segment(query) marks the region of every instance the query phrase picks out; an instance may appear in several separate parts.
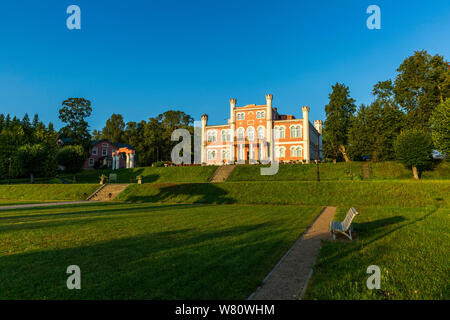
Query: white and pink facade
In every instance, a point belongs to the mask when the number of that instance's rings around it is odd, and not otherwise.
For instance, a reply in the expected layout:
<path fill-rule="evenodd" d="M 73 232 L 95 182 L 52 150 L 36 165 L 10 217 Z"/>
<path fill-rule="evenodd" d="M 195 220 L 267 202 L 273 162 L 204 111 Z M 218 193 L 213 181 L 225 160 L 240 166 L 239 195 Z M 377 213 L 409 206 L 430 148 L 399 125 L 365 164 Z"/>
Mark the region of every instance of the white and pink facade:
<path fill-rule="evenodd" d="M 201 160 L 203 164 L 216 165 L 239 163 L 255 163 L 267 161 L 272 158 L 271 152 L 280 163 L 299 162 L 308 163 L 315 160 L 322 160 L 321 148 L 322 134 L 322 120 L 315 120 L 313 125 L 309 120 L 309 106 L 302 107 L 302 119 L 297 119 L 292 115 L 285 115 L 279 114 L 277 108 L 272 106 L 273 95 L 267 94 L 266 99 L 266 105 L 248 105 L 240 107 L 236 106 L 236 99 L 230 99 L 230 117 L 227 124 L 221 125 L 207 125 L 208 117 L 205 113 L 202 117 L 202 133 Z"/>

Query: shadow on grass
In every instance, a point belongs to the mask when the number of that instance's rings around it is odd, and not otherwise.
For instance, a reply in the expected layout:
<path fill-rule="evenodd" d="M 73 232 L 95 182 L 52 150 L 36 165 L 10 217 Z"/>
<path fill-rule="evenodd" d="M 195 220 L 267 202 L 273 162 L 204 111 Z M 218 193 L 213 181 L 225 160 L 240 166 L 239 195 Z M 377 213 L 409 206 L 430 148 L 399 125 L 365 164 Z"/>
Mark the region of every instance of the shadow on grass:
<path fill-rule="evenodd" d="M 12 216 L 8 216 L 0 217 L 0 222 L 7 222 L 10 220 L 22 219 L 37 218 L 51 218 L 60 216 L 61 217 L 68 217 L 80 215 L 92 214 L 96 216 L 120 213 L 128 213 L 128 211 L 133 211 L 137 213 L 142 213 L 142 211 L 151 213 L 153 212 L 171 209 L 186 209 L 198 207 L 198 205 L 186 204 L 179 204 L 157 205 L 151 204 L 144 206 L 129 207 L 125 207 L 111 208 L 115 205 L 108 203 L 108 207 L 104 208 L 98 206 L 98 209 L 90 210 L 84 210 L 65 212 L 50 213 L 34 214 L 31 213 L 26 215 Z M 28 210 L 37 211 L 48 211 L 52 209 L 55 210 L 59 209 L 60 210 L 65 208 L 63 207 L 37 207 L 35 208 L 28 208 Z M 118 203 L 116 205 L 123 205 L 122 203 Z M 22 211 L 27 209 L 21 209 L 17 211 Z M 84 207 L 80 206 L 80 210 Z M 87 208 L 91 209 L 90 206 Z"/>
<path fill-rule="evenodd" d="M 133 237 L 117 239 L 74 248 L 52 249 L 5 256 L 0 257 L 0 299 L 188 299 L 245 299 L 256 287 L 265 275 L 290 245 L 283 235 L 273 230 L 273 223 L 260 223 L 249 225 L 237 226 L 219 230 L 201 231 L 195 228 L 187 228 L 174 231 L 150 233 Z M 82 290 L 68 290 L 66 286 L 67 275 L 66 270 L 69 265 L 78 265 L 81 269 L 81 282 Z"/>
<path fill-rule="evenodd" d="M 127 201 L 136 202 L 164 202 L 170 200 L 178 202 L 200 203 L 219 204 L 231 204 L 236 203 L 236 200 L 227 196 L 228 192 L 219 187 L 214 184 L 204 183 L 185 183 L 181 184 L 158 185 L 154 187 L 157 188 L 157 194 L 140 196 L 140 195 L 127 196 Z"/>

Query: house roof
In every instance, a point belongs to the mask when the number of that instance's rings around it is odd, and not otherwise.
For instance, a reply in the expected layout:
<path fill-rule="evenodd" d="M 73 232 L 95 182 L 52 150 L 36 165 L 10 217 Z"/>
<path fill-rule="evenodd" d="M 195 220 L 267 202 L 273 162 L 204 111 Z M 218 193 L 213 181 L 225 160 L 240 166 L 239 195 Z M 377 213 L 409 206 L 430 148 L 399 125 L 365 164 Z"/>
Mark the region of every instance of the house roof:
<path fill-rule="evenodd" d="M 99 143 L 106 142 L 113 144 L 113 145 L 119 149 L 120 148 L 127 148 L 133 150 L 135 150 L 136 149 L 132 146 L 128 144 L 122 143 L 115 143 L 108 139 L 103 139 L 101 140 L 93 140 L 91 143 L 92 146 Z"/>

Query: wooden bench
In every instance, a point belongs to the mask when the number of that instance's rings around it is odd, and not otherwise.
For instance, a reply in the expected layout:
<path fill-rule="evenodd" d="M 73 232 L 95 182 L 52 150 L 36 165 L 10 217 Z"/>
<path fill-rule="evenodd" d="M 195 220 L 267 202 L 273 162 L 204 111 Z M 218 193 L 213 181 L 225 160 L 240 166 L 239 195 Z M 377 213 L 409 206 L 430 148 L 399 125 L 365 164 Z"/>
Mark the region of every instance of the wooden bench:
<path fill-rule="evenodd" d="M 336 238 L 336 233 L 339 233 L 344 235 L 350 239 L 351 241 L 352 239 L 352 235 L 353 227 L 352 222 L 355 216 L 359 214 L 355 208 L 351 207 L 347 213 L 346 217 L 345 217 L 344 221 L 341 222 L 335 221 L 330 222 L 330 233 L 333 237 L 334 241 Z"/>

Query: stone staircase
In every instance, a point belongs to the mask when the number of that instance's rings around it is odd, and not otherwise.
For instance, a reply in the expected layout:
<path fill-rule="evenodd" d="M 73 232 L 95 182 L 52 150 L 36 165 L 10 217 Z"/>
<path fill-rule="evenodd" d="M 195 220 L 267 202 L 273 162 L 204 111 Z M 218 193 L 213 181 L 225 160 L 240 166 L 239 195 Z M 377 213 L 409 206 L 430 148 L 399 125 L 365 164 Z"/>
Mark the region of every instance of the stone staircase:
<path fill-rule="evenodd" d="M 89 197 L 85 200 L 92 201 L 108 201 L 113 200 L 129 185 L 127 184 L 104 184 L 98 189 Z"/>
<path fill-rule="evenodd" d="M 370 177 L 370 166 L 368 162 L 366 162 L 362 164 L 362 179 L 369 179 Z"/>
<path fill-rule="evenodd" d="M 223 182 L 227 180 L 229 176 L 232 172 L 236 166 L 237 165 L 224 165 L 218 167 L 212 176 L 209 180 L 210 184 L 211 183 Z"/>

